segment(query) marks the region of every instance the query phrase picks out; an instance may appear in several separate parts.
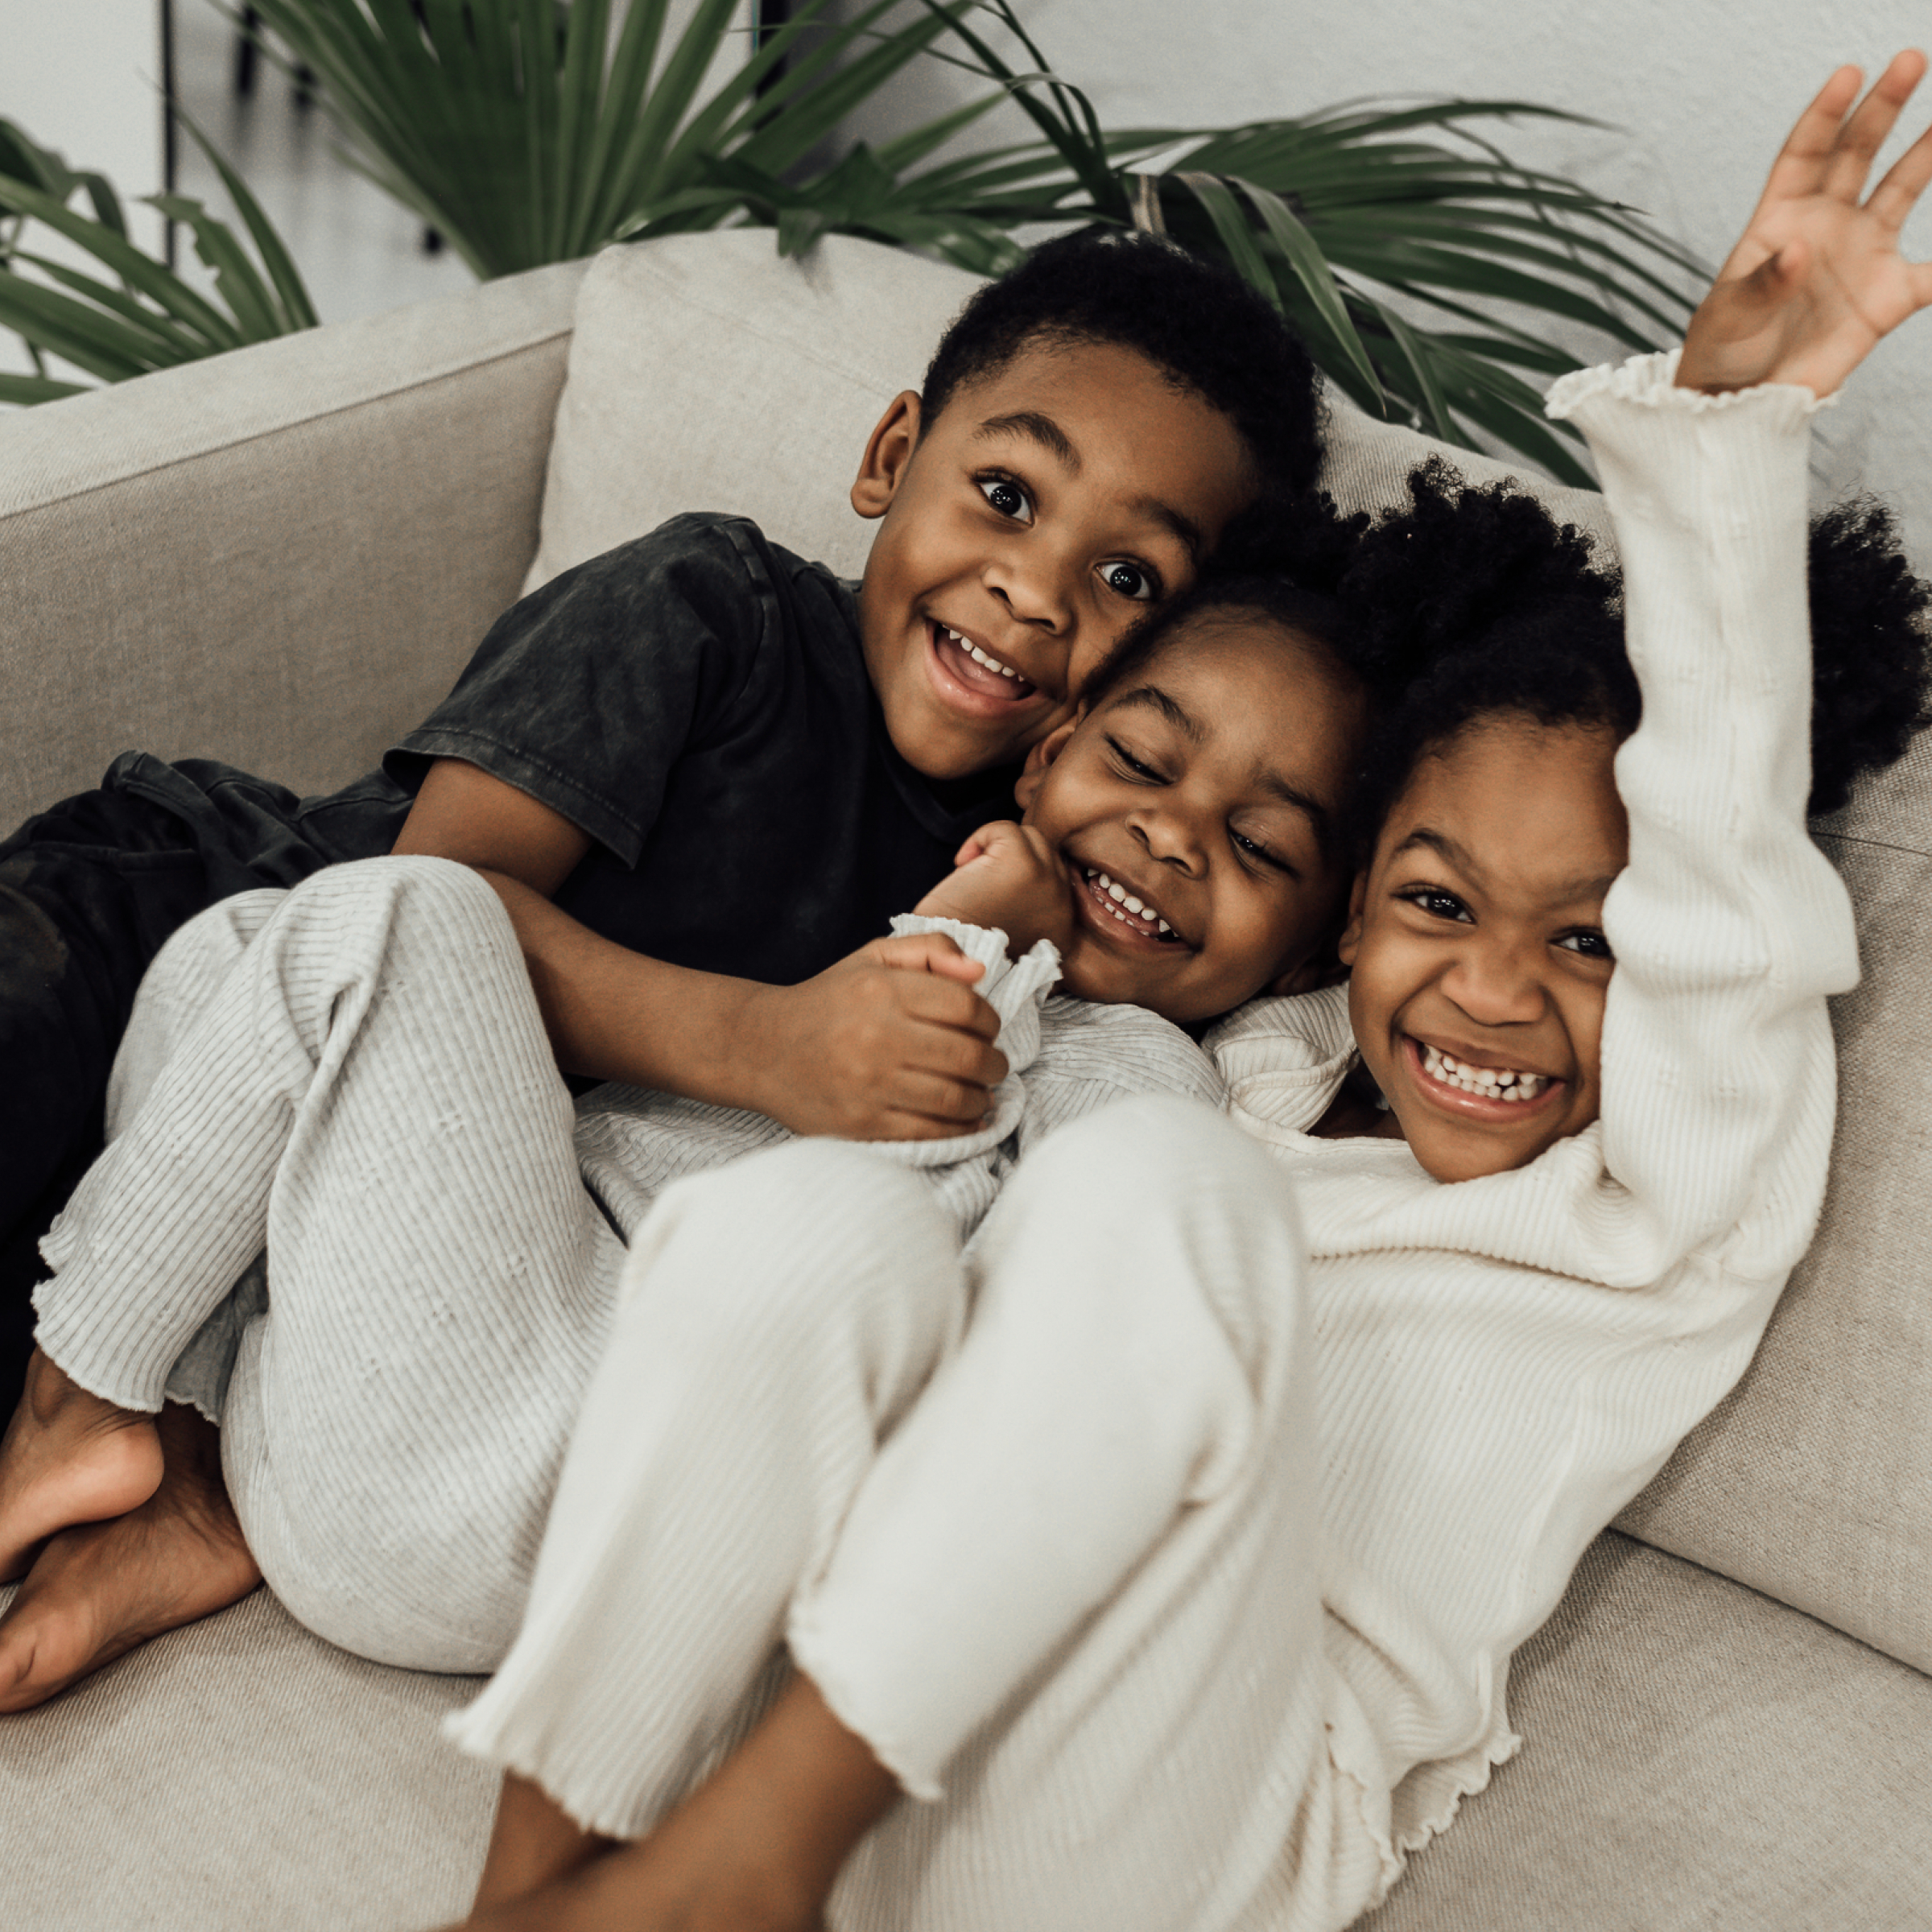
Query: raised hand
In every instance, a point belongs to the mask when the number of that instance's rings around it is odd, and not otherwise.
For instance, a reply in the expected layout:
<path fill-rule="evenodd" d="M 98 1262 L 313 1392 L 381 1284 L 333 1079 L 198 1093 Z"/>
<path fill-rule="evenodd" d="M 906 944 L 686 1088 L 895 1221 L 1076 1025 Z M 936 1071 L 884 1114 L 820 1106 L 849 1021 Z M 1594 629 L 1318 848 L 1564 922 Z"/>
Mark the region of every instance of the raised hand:
<path fill-rule="evenodd" d="M 923 1139 L 944 1137 L 976 1130 L 992 1107 L 992 1090 L 1005 1075 L 1008 1063 L 995 1046 L 999 1017 L 972 988 L 984 970 L 943 934 L 877 940 L 799 986 L 761 988 L 743 1012 L 737 1045 L 752 1106 L 798 1133 L 857 1139 Z"/>
<path fill-rule="evenodd" d="M 973 833 L 956 857 L 956 870 L 925 896 L 914 909 L 919 914 L 1005 931 L 1011 957 L 1018 958 L 1041 938 L 1049 939 L 1065 951 L 1075 927 L 1073 885 L 1066 867 L 1037 830 L 1011 821 L 996 821 Z"/>
<path fill-rule="evenodd" d="M 1932 299 L 1932 264 L 1906 262 L 1899 250 L 1900 231 L 1932 175 L 1932 129 L 1922 134 L 1861 201 L 1873 159 L 1927 68 L 1925 54 L 1908 51 L 1896 56 L 1871 91 L 1854 107 L 1862 76 L 1856 67 L 1840 68 L 1805 111 L 1773 165 L 1759 205 L 1690 324 L 1677 377 L 1678 386 L 1718 392 L 1765 383 L 1802 384 L 1821 398 L 1835 391 L 1880 339 Z"/>

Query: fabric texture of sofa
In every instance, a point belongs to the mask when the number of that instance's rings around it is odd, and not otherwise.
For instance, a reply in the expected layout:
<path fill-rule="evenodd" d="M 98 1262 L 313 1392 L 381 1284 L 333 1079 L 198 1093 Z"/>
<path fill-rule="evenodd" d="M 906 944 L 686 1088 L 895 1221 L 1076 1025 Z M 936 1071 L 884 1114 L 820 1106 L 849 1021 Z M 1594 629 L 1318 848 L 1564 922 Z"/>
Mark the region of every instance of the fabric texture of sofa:
<path fill-rule="evenodd" d="M 838 237 L 802 263 L 779 262 L 767 233 L 737 232 L 625 249 L 0 419 L 0 825 L 86 785 L 124 748 L 218 757 L 312 791 L 352 778 L 433 704 L 518 588 L 683 509 L 742 510 L 788 545 L 856 574 L 868 537 L 844 495 L 865 433 L 971 285 L 956 271 Z M 1671 1932 L 1714 1926 L 1894 1932 L 1932 1925 L 1932 1435 L 1924 1419 L 1932 1375 L 1932 1069 L 1923 908 L 1932 902 L 1932 744 L 1925 743 L 1818 831 L 1857 901 L 1866 977 L 1835 1009 L 1842 1059 L 1838 1153 L 1822 1228 L 1744 1382 L 1591 1550 L 1556 1616 L 1517 1657 L 1510 1706 L 1526 1744 L 1365 1925 L 1379 1932 Z M 323 1645 L 264 1594 L 151 1645 L 41 1711 L 0 1720 L 0 1920 L 14 1932 L 208 1932 L 424 1926 L 460 1912 L 482 1857 L 495 1781 L 440 1743 L 436 1721 L 474 1686 L 369 1665 Z M 1348 507 L 1394 501 L 1408 467 L 1439 446 L 1336 407 L 1328 483 Z M 1600 499 L 1537 483 L 1563 514 L 1606 536 Z M 1503 466 L 1455 452 L 1459 467 L 1486 478 Z"/>

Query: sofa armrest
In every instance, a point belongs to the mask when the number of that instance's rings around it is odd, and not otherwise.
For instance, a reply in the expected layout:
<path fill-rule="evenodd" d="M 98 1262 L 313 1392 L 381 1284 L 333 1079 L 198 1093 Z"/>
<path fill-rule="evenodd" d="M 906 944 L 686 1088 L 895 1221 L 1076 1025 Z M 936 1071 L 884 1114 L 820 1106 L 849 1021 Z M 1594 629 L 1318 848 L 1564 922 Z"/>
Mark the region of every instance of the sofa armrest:
<path fill-rule="evenodd" d="M 512 600 L 534 552 L 550 435 L 583 264 L 568 264 L 507 279 L 456 296 L 305 333 L 0 418 L 0 836 L 27 812 L 97 780 L 121 749 L 215 756 L 309 792 L 352 778 L 442 696 L 488 625 Z"/>

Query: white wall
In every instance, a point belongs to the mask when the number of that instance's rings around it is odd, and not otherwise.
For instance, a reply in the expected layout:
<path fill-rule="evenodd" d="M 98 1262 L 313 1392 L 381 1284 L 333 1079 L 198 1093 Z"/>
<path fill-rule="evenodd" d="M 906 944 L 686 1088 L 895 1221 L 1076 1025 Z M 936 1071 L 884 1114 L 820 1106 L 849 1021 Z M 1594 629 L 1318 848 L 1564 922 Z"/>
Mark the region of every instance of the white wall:
<path fill-rule="evenodd" d="M 163 176 L 163 119 L 160 89 L 162 64 L 159 0 L 0 0 L 0 114 L 19 126 L 40 146 L 60 151 L 71 167 L 105 173 L 121 197 L 132 238 L 155 254 L 163 246 L 164 225 L 157 212 L 136 204 L 136 197 L 160 191 Z M 36 229 L 29 246 L 93 273 L 98 265 L 60 237 Z M 23 374 L 32 367 L 24 346 L 11 332 L 0 330 L 0 370 Z M 55 376 L 75 375 L 56 359 L 48 367 Z M 84 200 L 79 212 L 93 213 Z"/>
<path fill-rule="evenodd" d="M 1516 126 L 1501 137 L 1518 159 L 1557 168 L 1642 207 L 1709 259 L 1719 258 L 1750 212 L 1772 157 L 1805 102 L 1839 62 L 1854 60 L 1874 73 L 1901 46 L 1932 44 L 1932 9 L 1909 0 L 1590 0 L 1564 6 L 1479 0 L 1351 0 L 1344 6 L 1232 0 L 1019 0 L 1023 16 L 1051 63 L 1088 91 L 1106 124 L 1206 126 L 1299 112 L 1365 95 L 1423 94 L 1514 98 L 1567 109 L 1616 124 L 1617 133 Z M 1918 564 L 1932 569 L 1932 313 L 1883 346 L 1827 419 L 1818 466 L 1821 491 L 1872 489 L 1897 503 Z M 861 133 L 922 118 L 964 92 L 952 71 L 927 63 Z M 1922 209 L 1905 238 L 1917 254 L 1932 256 L 1932 213 Z M 1932 118 L 1932 80 L 1907 121 L 1913 133 Z"/>
<path fill-rule="evenodd" d="M 163 184 L 162 62 L 158 0 L 0 0 L 0 114 L 23 127 L 39 145 L 60 151 L 72 167 L 101 171 L 114 182 L 126 207 L 131 233 L 145 248 L 159 250 L 163 225 L 155 211 L 134 206 L 135 197 L 159 192 Z"/>

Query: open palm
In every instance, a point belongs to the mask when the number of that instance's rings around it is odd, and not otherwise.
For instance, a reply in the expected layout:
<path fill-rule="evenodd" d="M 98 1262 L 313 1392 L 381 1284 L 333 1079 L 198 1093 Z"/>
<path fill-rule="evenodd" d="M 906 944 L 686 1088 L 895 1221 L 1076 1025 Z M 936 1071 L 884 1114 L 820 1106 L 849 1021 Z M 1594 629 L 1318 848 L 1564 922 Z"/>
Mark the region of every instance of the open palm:
<path fill-rule="evenodd" d="M 1854 109 L 1861 75 L 1854 67 L 1839 68 L 1804 113 L 1773 165 L 1760 204 L 1690 324 L 1677 379 L 1680 386 L 1719 391 L 1768 382 L 1802 384 L 1822 397 L 1835 390 L 1880 339 L 1932 299 L 1932 263 L 1910 263 L 1899 251 L 1901 230 L 1932 175 L 1932 130 L 1928 130 L 1890 169 L 1868 199 L 1860 199 L 1876 155 L 1927 68 L 1926 56 L 1910 52 L 1897 56 L 1873 88 Z"/>

